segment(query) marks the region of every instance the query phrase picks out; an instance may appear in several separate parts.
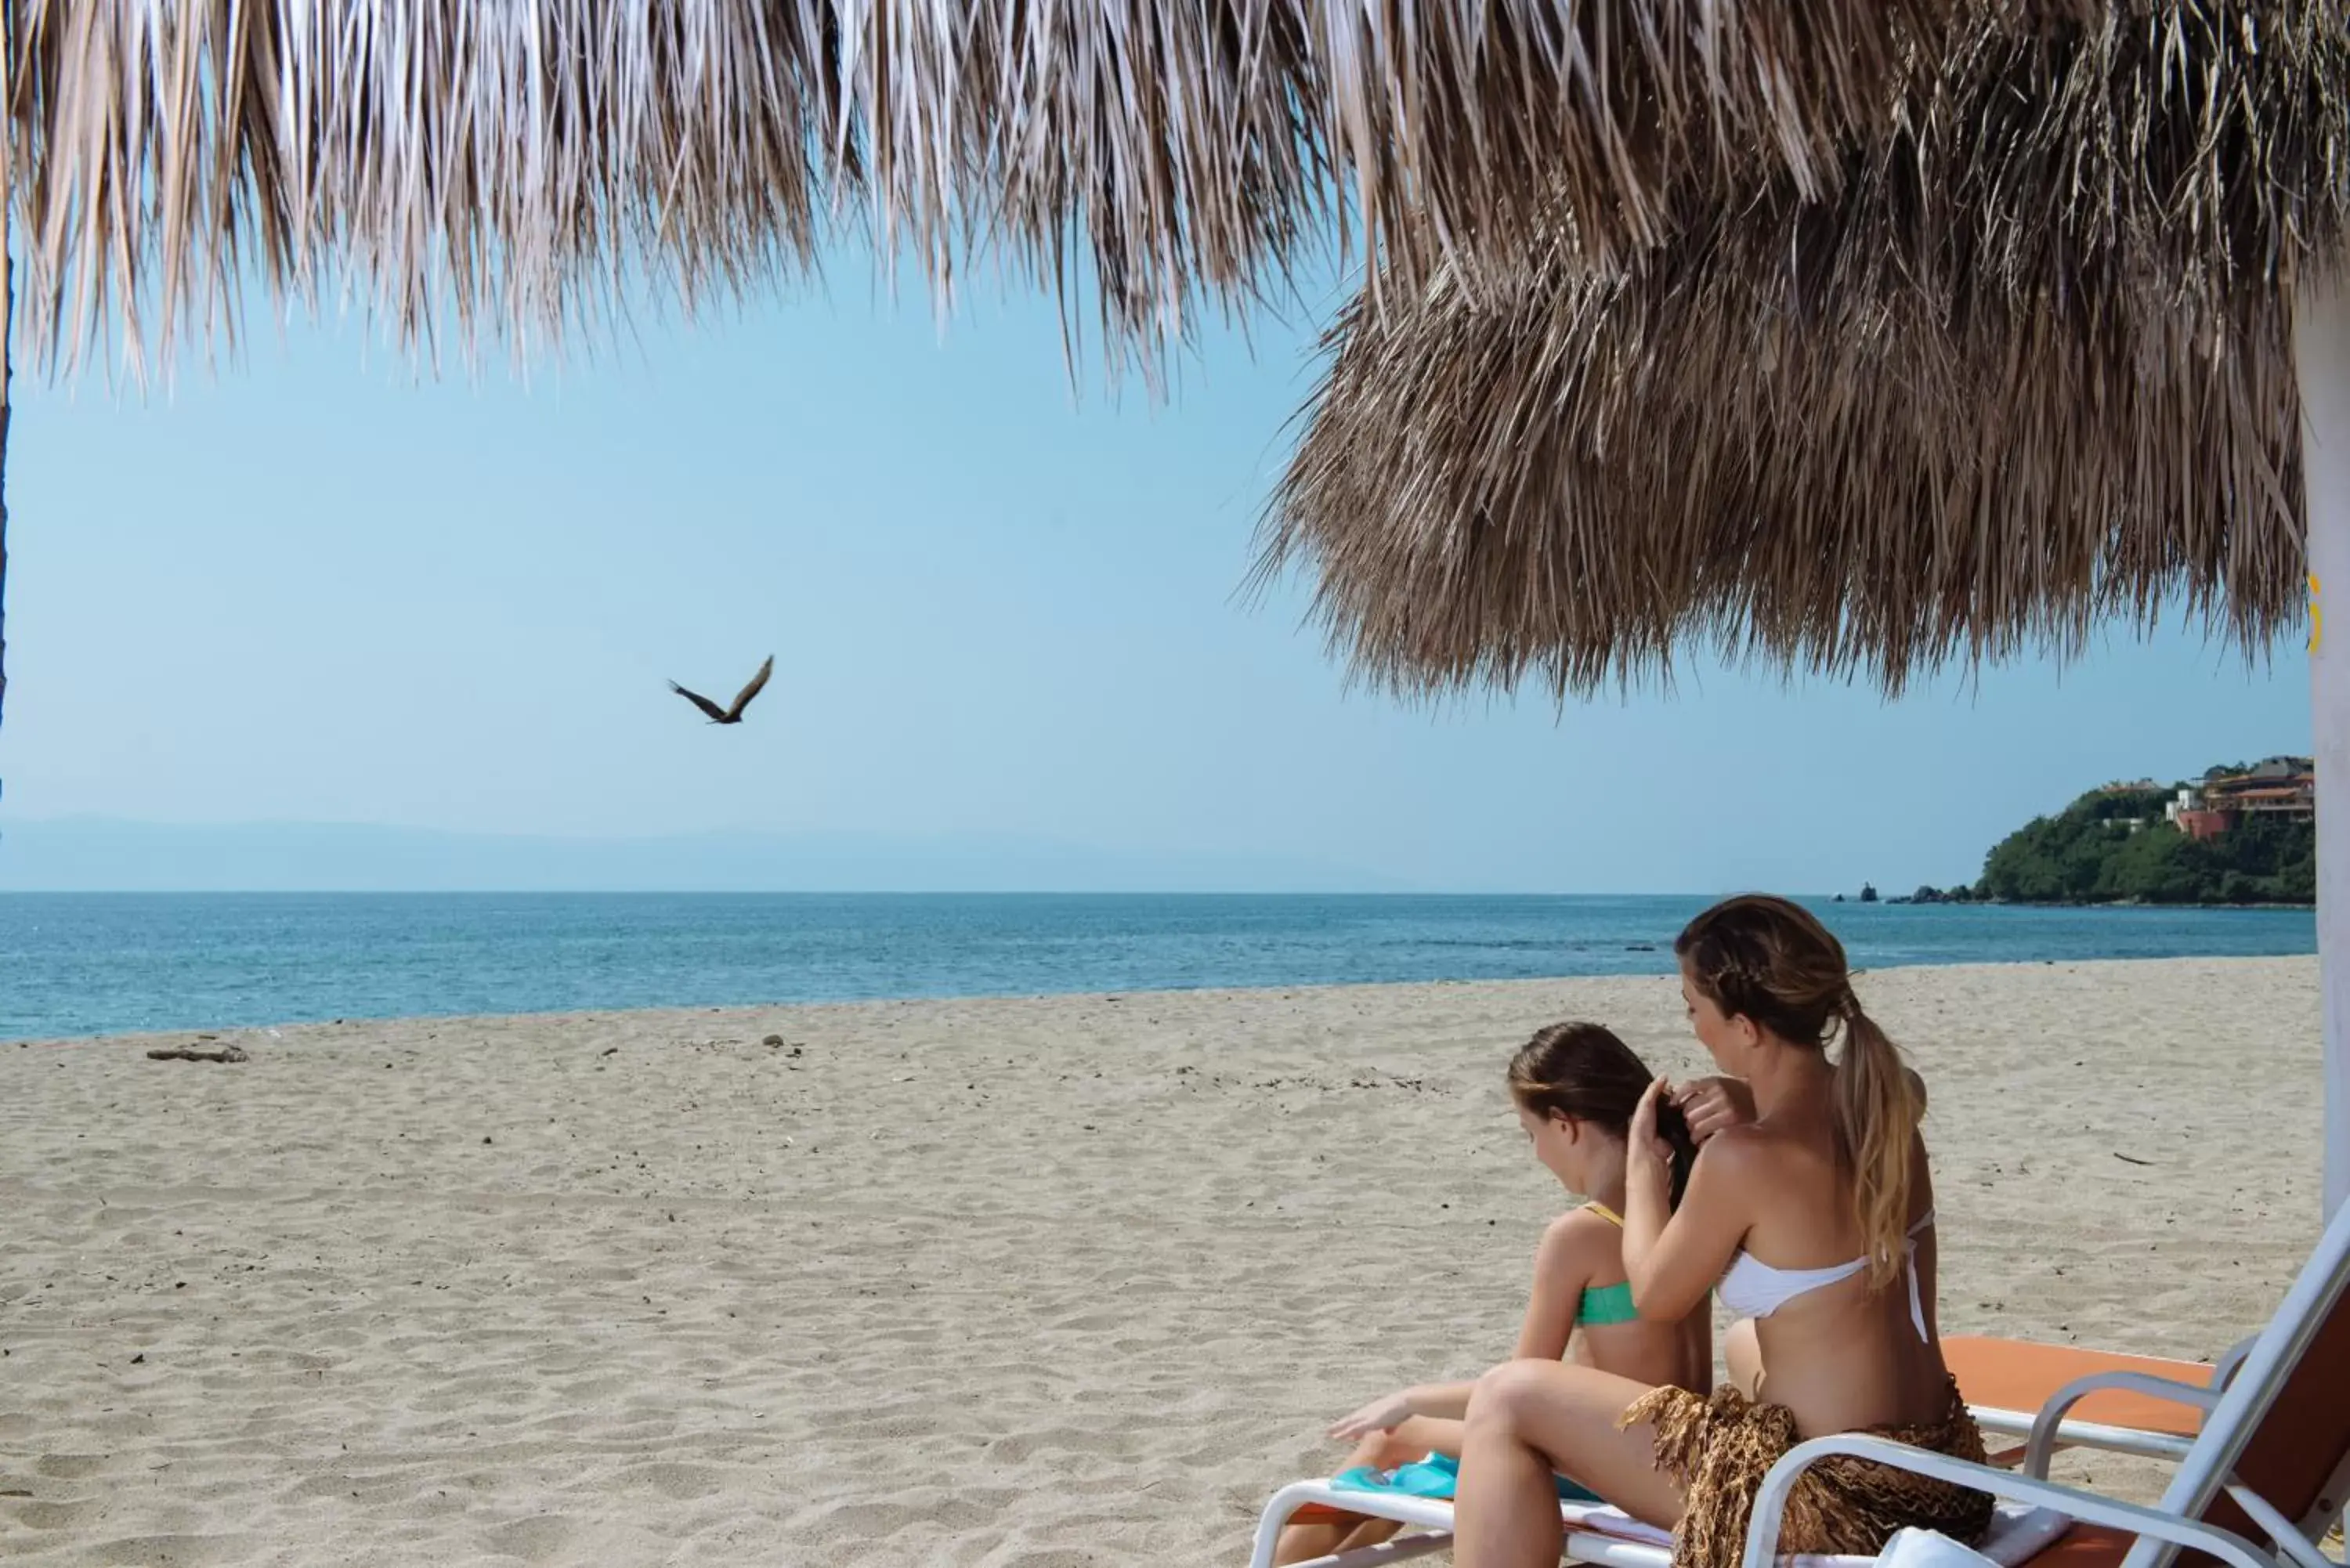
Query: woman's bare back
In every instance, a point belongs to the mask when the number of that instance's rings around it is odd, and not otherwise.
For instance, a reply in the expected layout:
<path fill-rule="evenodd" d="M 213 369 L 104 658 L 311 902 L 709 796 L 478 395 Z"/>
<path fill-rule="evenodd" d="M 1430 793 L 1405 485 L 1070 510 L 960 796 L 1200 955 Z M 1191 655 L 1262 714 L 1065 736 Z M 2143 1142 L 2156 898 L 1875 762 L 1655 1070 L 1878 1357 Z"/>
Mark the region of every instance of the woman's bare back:
<path fill-rule="evenodd" d="M 1763 1372 L 1761 1397 L 1789 1408 L 1805 1435 L 1938 1420 L 1948 1412 L 1949 1383 L 1936 1333 L 1932 1235 L 1929 1226 L 1891 1279 L 1873 1288 L 1866 1271 L 1790 1298 L 1754 1323 Z M 1774 1128 L 1757 1123 L 1756 1177 L 1768 1187 L 1744 1249 L 1759 1262 L 1783 1271 L 1829 1268 L 1850 1262 L 1865 1251 L 1848 1172 L 1839 1157 L 1832 1127 L 1797 1122 Z M 1910 1223 L 1914 1229 L 1932 1213 L 1933 1199 L 1922 1138 L 1913 1138 Z M 1921 1340 L 1913 1310 L 1911 1269 L 1915 1269 L 1916 1306 L 1928 1332 Z"/>

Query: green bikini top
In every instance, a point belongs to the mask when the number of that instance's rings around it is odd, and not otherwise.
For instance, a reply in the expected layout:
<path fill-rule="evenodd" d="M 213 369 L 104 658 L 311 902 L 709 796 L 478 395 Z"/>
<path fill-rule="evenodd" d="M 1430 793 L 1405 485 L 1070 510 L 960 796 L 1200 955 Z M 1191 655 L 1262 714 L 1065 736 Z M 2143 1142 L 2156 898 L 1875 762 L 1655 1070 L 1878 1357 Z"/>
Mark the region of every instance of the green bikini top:
<path fill-rule="evenodd" d="M 1581 1293 L 1577 1321 L 1583 1326 L 1604 1326 L 1637 1321 L 1638 1315 L 1630 1282 L 1627 1280 L 1612 1285 L 1596 1288 L 1586 1287 Z M 1590 1201 L 1586 1209 L 1621 1230 L 1623 1219 L 1605 1205 Z"/>

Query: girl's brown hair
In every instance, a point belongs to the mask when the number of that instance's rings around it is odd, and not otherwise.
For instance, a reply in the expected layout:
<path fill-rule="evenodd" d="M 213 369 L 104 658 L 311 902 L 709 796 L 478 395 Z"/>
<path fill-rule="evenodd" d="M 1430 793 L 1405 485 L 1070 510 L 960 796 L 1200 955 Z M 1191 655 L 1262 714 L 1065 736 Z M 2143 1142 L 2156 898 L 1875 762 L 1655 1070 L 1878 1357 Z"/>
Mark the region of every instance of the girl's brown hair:
<path fill-rule="evenodd" d="M 1627 1137 L 1633 1114 L 1653 1077 L 1640 1059 L 1610 1031 L 1596 1023 L 1571 1022 L 1544 1027 L 1513 1055 L 1508 1069 L 1508 1084 L 1514 1102 L 1538 1116 L 1561 1115 L 1600 1127 L 1620 1139 Z M 1680 1110 L 1668 1101 L 1659 1103 L 1657 1132 L 1671 1147 L 1671 1203 L 1679 1205 L 1695 1157 L 1695 1148 Z"/>
<path fill-rule="evenodd" d="M 1910 1196 L 1911 1141 L 1919 1106 L 1897 1047 L 1862 1009 L 1852 988 L 1846 954 L 1838 940 L 1810 912 L 1784 898 L 1752 894 L 1725 900 L 1690 920 L 1674 946 L 1691 983 L 1728 1016 L 1744 1016 L 1759 1028 L 1795 1046 L 1825 1051 L 1832 1034 L 1841 1033 L 1841 1049 L 1833 1064 L 1833 1087 L 1841 1154 L 1853 1173 L 1856 1217 L 1865 1241 L 1871 1284 L 1879 1288 L 1898 1276 L 1903 1258 Z"/>

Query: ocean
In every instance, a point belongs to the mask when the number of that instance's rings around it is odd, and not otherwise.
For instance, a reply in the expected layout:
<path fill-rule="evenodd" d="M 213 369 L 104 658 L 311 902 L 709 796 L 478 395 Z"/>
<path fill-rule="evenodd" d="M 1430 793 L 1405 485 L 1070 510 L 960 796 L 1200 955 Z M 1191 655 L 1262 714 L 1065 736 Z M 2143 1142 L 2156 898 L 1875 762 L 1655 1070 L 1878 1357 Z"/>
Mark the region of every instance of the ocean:
<path fill-rule="evenodd" d="M 1669 972 L 1672 937 L 1706 898 L 1031 895 L 280 895 L 5 894 L 0 905 L 0 1039 L 22 1040 L 359 1018 L 1201 988 L 1265 987 Z M 1813 903 L 1848 947 L 1855 967 L 2314 952 L 2314 917 L 2309 910 L 2067 909 Z"/>

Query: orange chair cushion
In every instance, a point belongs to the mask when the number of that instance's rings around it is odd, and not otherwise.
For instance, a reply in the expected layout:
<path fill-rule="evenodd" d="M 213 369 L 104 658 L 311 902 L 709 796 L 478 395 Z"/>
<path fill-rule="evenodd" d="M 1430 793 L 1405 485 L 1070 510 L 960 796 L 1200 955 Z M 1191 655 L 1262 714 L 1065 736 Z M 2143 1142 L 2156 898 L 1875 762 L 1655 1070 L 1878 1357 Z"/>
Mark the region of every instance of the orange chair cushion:
<path fill-rule="evenodd" d="M 2209 1365 L 2014 1340 L 1970 1336 L 1948 1336 L 1941 1341 L 1944 1358 L 1969 1405 L 2030 1414 L 2038 1410 L 2060 1387 L 2089 1373 L 2130 1370 L 2199 1386 L 2208 1385 L 2213 1369 Z M 2068 1418 L 2190 1438 L 2198 1434 L 2202 1413 L 2192 1407 L 2128 1391 L 2100 1390 L 2072 1407 Z"/>

